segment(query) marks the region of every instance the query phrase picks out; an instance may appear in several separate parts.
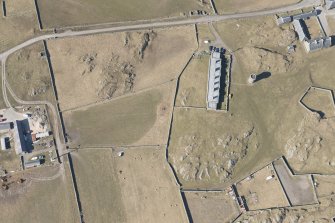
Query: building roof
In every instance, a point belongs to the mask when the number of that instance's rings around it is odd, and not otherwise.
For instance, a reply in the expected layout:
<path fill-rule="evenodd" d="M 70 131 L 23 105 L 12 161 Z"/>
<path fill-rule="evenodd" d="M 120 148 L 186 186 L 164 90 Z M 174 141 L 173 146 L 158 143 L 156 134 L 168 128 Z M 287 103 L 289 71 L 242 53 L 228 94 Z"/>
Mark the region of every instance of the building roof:
<path fill-rule="evenodd" d="M 41 163 L 40 159 L 35 160 L 27 161 L 24 163 L 25 168 L 31 168 L 36 166 L 40 166 L 41 164 Z"/>
<path fill-rule="evenodd" d="M 8 122 L 4 123 L 0 123 L 0 130 L 7 130 L 11 129 L 11 122 Z"/>
<path fill-rule="evenodd" d="M 208 83 L 207 104 L 207 108 L 210 109 L 217 109 L 217 105 L 219 101 L 220 87 L 220 82 L 222 70 L 222 61 L 221 57 L 222 53 L 220 52 L 213 51 L 210 58 L 209 72 Z"/>
<path fill-rule="evenodd" d="M 317 14 L 319 13 L 315 10 L 309 12 L 298 14 L 293 16 L 293 20 L 306 19 L 311 17 L 319 15 Z"/>
<path fill-rule="evenodd" d="M 16 154 L 20 154 L 24 151 L 27 151 L 27 147 L 26 142 L 24 136 L 23 129 L 21 121 L 16 120 L 14 124 L 14 138 L 15 148 Z"/>
<path fill-rule="evenodd" d="M 298 19 L 300 20 L 294 20 L 293 23 L 294 28 L 298 35 L 300 41 L 306 40 L 307 38 L 306 34 L 302 26 L 302 20 Z"/>
<path fill-rule="evenodd" d="M 36 138 L 41 138 L 46 137 L 50 135 L 50 133 L 48 130 L 47 132 L 43 132 L 39 133 L 36 134 Z"/>
<path fill-rule="evenodd" d="M 6 137 L 1 137 L 0 142 L 1 140 L 1 150 L 6 150 L 7 149 L 6 142 Z"/>

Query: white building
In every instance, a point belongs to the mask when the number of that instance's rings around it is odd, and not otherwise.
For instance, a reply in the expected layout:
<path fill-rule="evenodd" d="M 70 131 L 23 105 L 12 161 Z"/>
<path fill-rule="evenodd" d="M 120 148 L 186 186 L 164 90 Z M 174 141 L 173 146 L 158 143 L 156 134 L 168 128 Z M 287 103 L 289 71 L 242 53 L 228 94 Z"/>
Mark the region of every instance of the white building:
<path fill-rule="evenodd" d="M 302 20 L 298 19 L 300 20 L 295 20 L 293 21 L 293 25 L 295 30 L 298 35 L 300 41 L 303 41 L 308 39 L 304 29 L 303 30 L 302 24 Z"/>
<path fill-rule="evenodd" d="M 222 53 L 217 51 L 213 50 L 211 54 L 209 63 L 208 80 L 208 84 L 207 91 L 208 89 L 207 96 L 207 109 L 216 110 L 218 106 L 220 94 L 220 85 L 222 70 L 222 59 L 221 57 Z"/>
<path fill-rule="evenodd" d="M 327 48 L 332 46 L 332 38 L 330 37 L 319 37 L 321 38 L 316 38 L 318 39 L 304 41 L 304 45 L 307 52 L 312 52 L 320 49 Z"/>
<path fill-rule="evenodd" d="M 1 137 L 0 142 L 1 140 L 1 150 L 7 150 L 7 148 L 6 141 L 7 137 Z"/>
<path fill-rule="evenodd" d="M 37 133 L 36 135 L 37 140 L 38 139 L 50 136 L 50 132 L 48 131 L 47 132 Z"/>

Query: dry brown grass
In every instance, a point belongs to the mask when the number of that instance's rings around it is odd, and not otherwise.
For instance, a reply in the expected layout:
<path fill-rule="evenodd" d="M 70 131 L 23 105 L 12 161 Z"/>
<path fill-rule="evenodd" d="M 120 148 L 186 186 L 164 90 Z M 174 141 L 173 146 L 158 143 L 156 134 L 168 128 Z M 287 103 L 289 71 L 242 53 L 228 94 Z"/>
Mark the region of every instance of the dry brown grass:
<path fill-rule="evenodd" d="M 116 91 L 110 96 L 112 98 L 170 81 L 178 76 L 196 48 L 194 29 L 192 26 L 155 30 L 150 39 L 148 46 L 144 51 L 142 60 L 139 55 L 139 50 L 142 46 L 142 39 L 145 32 L 138 32 L 107 34 L 74 38 L 69 38 L 49 41 L 49 46 L 52 62 L 54 69 L 57 89 L 58 89 L 60 105 L 62 110 L 69 109 L 98 101 L 104 100 L 108 97 L 100 97 L 99 93 L 106 80 L 107 72 L 112 72 L 109 77 L 114 76 L 111 84 L 106 86 L 106 88 L 113 88 L 112 83 L 114 83 Z M 132 82 L 132 86 L 125 90 L 122 85 L 123 81 L 119 79 L 120 74 L 113 70 L 117 64 L 127 64 L 132 66 L 132 72 L 135 76 Z M 84 55 L 95 55 L 92 61 L 93 69 L 89 72 L 90 66 L 85 62 L 81 62 Z M 114 66 L 108 67 L 109 63 Z"/>
<path fill-rule="evenodd" d="M 335 33 L 335 16 L 333 15 L 331 16 L 326 16 L 326 18 L 328 22 L 329 28 L 331 33 L 328 35 L 334 35 Z"/>
<path fill-rule="evenodd" d="M 196 223 L 208 222 L 215 223 L 226 223 L 230 222 L 234 219 L 239 215 L 239 208 L 236 201 L 226 192 L 185 192 L 186 201 L 191 213 L 193 222 Z"/>
<path fill-rule="evenodd" d="M 91 146 L 120 145 L 150 145 L 165 144 L 167 140 L 172 109 L 176 82 L 174 81 L 153 89 L 133 95 L 117 99 L 107 103 L 94 106 L 86 109 L 69 112 L 64 113 L 66 129 L 71 141 L 73 145 Z"/>
<path fill-rule="evenodd" d="M 286 47 L 292 43 L 291 35 L 286 35 L 291 32 L 288 26 L 280 28 L 275 24 L 273 17 L 264 17 L 246 20 L 233 20 L 218 24 L 218 28 L 224 42 L 233 49 L 240 49 L 255 46 L 279 53 L 286 57 L 289 61 L 289 65 L 286 72 L 278 72 L 277 61 L 272 61 L 270 65 L 270 69 L 263 70 L 271 73 L 270 77 L 260 80 L 253 86 L 247 86 L 246 83 L 249 75 L 257 70 L 257 67 L 250 67 L 256 57 L 250 58 L 241 57 L 239 53 L 235 54 L 235 61 L 233 65 L 232 83 L 231 92 L 233 95 L 231 102 L 231 112 L 234 116 L 243 117 L 255 124 L 255 129 L 260 133 L 259 135 L 262 139 L 260 143 L 260 149 L 252 159 L 249 155 L 250 162 L 246 162 L 241 168 L 242 172 L 255 167 L 255 163 L 259 164 L 266 160 L 270 161 L 280 154 L 286 154 L 284 148 L 289 139 L 295 135 L 306 113 L 298 103 L 301 96 L 308 87 L 312 85 L 334 89 L 335 77 L 330 73 L 333 68 L 333 63 L 329 63 L 327 59 L 332 57 L 335 52 L 333 48 L 307 54 L 300 42 L 293 40 L 293 44 L 297 45 L 296 52 L 290 55 L 287 52 Z M 319 156 L 310 156 L 315 161 L 310 161 L 308 165 L 302 161 L 289 161 L 293 169 L 305 172 L 312 171 L 308 167 L 311 163 L 318 163 Z M 319 165 L 317 172 L 329 172 L 328 160 L 321 166 Z M 324 141 L 325 145 L 329 145 L 330 141 Z M 316 171 L 316 165 L 313 164 L 313 171 Z M 224 32 L 224 30 L 230 30 L 230 32 Z"/>
<path fill-rule="evenodd" d="M 5 198 L 0 198 L 2 210 L 3 210 L 0 214 L 0 218 L 5 222 L 29 223 L 30 222 L 44 222 L 46 221 L 51 223 L 68 222 L 79 222 L 79 216 L 71 183 L 71 179 L 69 173 L 69 171 L 66 167 L 66 177 L 64 178 L 60 177 L 54 180 L 38 182 L 29 182 L 25 189 L 24 187 L 19 194 L 14 194 Z"/>
<path fill-rule="evenodd" d="M 319 112 L 323 117 L 330 118 L 335 116 L 335 109 L 334 100 L 331 92 L 330 91 L 326 91 L 315 88 L 311 88 L 308 92 L 304 97 L 302 101 L 309 109 Z"/>
<path fill-rule="evenodd" d="M 242 178 L 255 170 L 286 153 L 285 147 L 291 138 L 297 134 L 297 130 L 308 113 L 298 103 L 302 95 L 309 86 L 314 85 L 334 89 L 335 78 L 332 74 L 333 64 L 326 58 L 331 58 L 335 52 L 333 48 L 307 54 L 300 42 L 296 41 L 289 26 L 279 27 L 275 24 L 274 17 L 264 17 L 245 20 L 230 20 L 217 24 L 218 31 L 226 45 L 235 52 L 232 72 L 230 109 L 228 114 L 220 113 L 213 113 L 200 110 L 175 110 L 169 151 L 169 155 L 178 175 L 184 186 L 189 187 L 212 186 L 221 180 L 209 177 L 194 181 L 185 174 L 190 167 L 196 167 L 199 171 L 203 170 L 206 176 L 205 167 L 214 163 L 224 166 L 225 163 L 219 154 L 206 162 L 207 157 L 220 147 L 216 142 L 220 135 L 243 134 L 244 130 L 241 123 L 246 123 L 254 128 L 256 142 L 259 142 L 254 146 L 249 146 L 247 155 L 237 163 L 231 176 L 230 183 Z M 289 159 L 293 169 L 303 173 L 311 171 L 316 171 L 322 173 L 330 173 L 335 171 L 331 163 L 335 163 L 332 158 L 322 155 L 322 165 L 320 165 L 320 155 L 312 155 L 307 163 L 303 160 Z M 270 55 L 275 54 L 281 56 L 287 65 L 279 67 L 277 59 L 264 56 L 260 62 L 269 66 L 259 66 L 259 56 L 251 54 L 247 59 L 240 53 L 243 48 L 252 48 L 264 50 Z M 262 79 L 251 86 L 246 83 L 250 73 L 257 73 L 268 72 L 267 78 Z M 331 145 L 333 141 L 325 133 L 324 151 L 331 152 Z M 296 52 L 288 55 L 287 46 L 292 43 L 297 45 Z M 303 145 L 309 142 L 313 142 L 313 138 L 308 138 L 300 144 Z M 223 157 L 229 156 L 229 152 L 225 149 L 222 153 Z M 201 80 L 194 79 L 195 83 Z M 317 125 L 322 126 L 327 123 Z M 198 154 L 193 157 L 194 153 Z"/>
<path fill-rule="evenodd" d="M 7 17 L 0 17 L 0 52 L 4 51 L 32 37 L 38 33 L 38 21 L 37 21 L 35 8 L 33 0 L 13 0 L 9 1 L 6 1 Z"/>
<path fill-rule="evenodd" d="M 21 99 L 27 101 L 48 100 L 46 101 L 54 102 L 55 98 L 52 87 L 48 65 L 46 57 L 41 57 L 40 53 L 45 51 L 42 43 L 37 43 L 33 45 L 20 50 L 11 55 L 7 60 L 6 67 L 7 76 L 7 80 L 9 84 L 17 96 Z"/>
<path fill-rule="evenodd" d="M 153 148 L 137 147 L 139 148 L 126 150 L 123 157 L 118 157 L 116 152 L 113 152 L 109 149 L 103 149 L 85 150 L 81 151 L 77 154 L 73 155 L 79 187 L 79 191 L 82 196 L 82 201 L 84 209 L 84 215 L 88 222 L 115 222 L 119 223 L 126 222 L 146 222 L 151 223 L 162 222 L 187 222 L 187 218 L 179 192 L 179 189 L 175 183 L 173 176 L 164 157 L 165 148 Z"/>
<path fill-rule="evenodd" d="M 177 98 L 176 103 L 177 106 L 189 106 L 202 107 L 206 107 L 207 85 L 208 74 L 208 70 L 209 56 L 205 55 L 200 58 L 193 58 L 183 73 L 180 79 Z"/>
<path fill-rule="evenodd" d="M 283 0 L 279 1 L 271 0 L 215 0 L 214 2 L 219 13 L 235 13 L 248 12 L 276 8 L 292 4 L 298 3 L 300 0 Z"/>
<path fill-rule="evenodd" d="M 49 28 L 67 26 L 93 24 L 111 22 L 130 21 L 147 19 L 162 18 L 176 16 L 180 16 L 183 12 L 187 15 L 189 11 L 198 9 L 205 10 L 209 13 L 211 13 L 211 9 L 209 3 L 209 1 L 205 0 L 203 5 L 199 0 L 166 0 L 157 2 L 156 0 L 144 0 L 140 1 L 128 0 L 116 0 L 112 1 L 100 0 L 61 0 L 56 2 L 52 1 L 48 1 L 38 0 L 38 4 L 40 9 L 43 26 Z"/>
<path fill-rule="evenodd" d="M 106 222 L 117 223 L 126 222 L 126 216 L 125 207 L 122 200 L 120 183 L 118 177 L 118 168 L 117 168 L 114 156 L 111 150 L 107 149 L 108 150 L 93 150 L 91 151 L 87 150 L 81 151 L 72 155 L 77 184 L 84 215 L 85 222 Z"/>
<path fill-rule="evenodd" d="M 185 188 L 203 187 L 216 188 L 229 181 L 235 174 L 236 169 L 245 157 L 251 156 L 259 150 L 258 147 L 259 133 L 255 131 L 252 123 L 240 117 L 238 119 L 222 112 L 207 111 L 204 109 L 193 109 L 175 108 L 171 133 L 171 140 L 169 146 L 169 160 L 174 167 L 180 181 Z"/>
<path fill-rule="evenodd" d="M 334 188 L 335 182 L 335 175 L 313 175 L 313 177 L 316 183 L 316 192 L 319 199 L 322 198 L 331 196 L 335 195 L 335 186 Z"/>
<path fill-rule="evenodd" d="M 238 192 L 240 196 L 244 196 L 246 200 L 248 208 L 251 210 L 263 209 L 277 207 L 286 207 L 290 206 L 290 205 L 281 186 L 280 182 L 271 164 L 253 174 L 252 179 L 245 179 L 236 184 Z M 274 178 L 267 180 L 265 179 L 270 176 L 274 176 Z"/>

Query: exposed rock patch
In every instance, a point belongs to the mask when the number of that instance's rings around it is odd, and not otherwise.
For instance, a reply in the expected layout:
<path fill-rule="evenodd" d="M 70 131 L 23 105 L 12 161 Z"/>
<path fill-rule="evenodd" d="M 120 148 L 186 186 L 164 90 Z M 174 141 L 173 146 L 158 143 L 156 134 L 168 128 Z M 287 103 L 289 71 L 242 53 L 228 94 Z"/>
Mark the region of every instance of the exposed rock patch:
<path fill-rule="evenodd" d="M 285 155 L 289 162 L 295 170 L 300 171 L 305 171 L 305 166 L 311 167 L 314 171 L 323 173 L 322 172 L 328 169 L 333 169 L 334 171 L 335 166 L 332 165 L 335 161 L 333 149 L 333 146 L 335 142 L 334 136 L 335 132 L 335 119 L 321 119 L 318 113 L 311 113 L 306 115 L 298 127 L 293 133 L 291 138 L 289 138 L 285 146 Z"/>
<path fill-rule="evenodd" d="M 237 163 L 246 156 L 249 148 L 258 146 L 255 129 L 249 126 L 241 134 L 223 134 L 222 136 L 214 138 L 206 139 L 202 137 L 194 135 L 187 135 L 180 138 L 179 137 L 178 146 L 182 148 L 177 151 L 179 151 L 174 157 L 173 162 L 178 172 L 184 180 L 188 181 L 209 180 L 213 178 L 219 179 L 220 182 L 224 182 L 230 179 L 232 173 Z M 212 142 L 211 145 L 206 147 L 206 141 Z"/>

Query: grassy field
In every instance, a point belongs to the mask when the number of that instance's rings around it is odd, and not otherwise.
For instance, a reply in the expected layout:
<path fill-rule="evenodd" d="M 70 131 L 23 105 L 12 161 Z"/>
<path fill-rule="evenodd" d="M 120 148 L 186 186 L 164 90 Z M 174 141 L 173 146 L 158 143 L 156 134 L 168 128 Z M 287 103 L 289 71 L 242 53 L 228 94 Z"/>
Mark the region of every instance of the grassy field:
<path fill-rule="evenodd" d="M 249 210 L 253 210 L 270 208 L 279 207 L 289 207 L 290 205 L 286 197 L 279 180 L 275 173 L 273 168 L 271 163 L 271 165 L 267 166 L 253 174 L 251 179 L 247 178 L 241 181 L 236 184 L 237 190 L 240 196 L 244 196 Z M 275 176 L 271 179 L 267 180 L 265 179 L 270 176 Z"/>
<path fill-rule="evenodd" d="M 141 138 L 154 125 L 156 118 L 156 112 L 157 106 L 162 96 L 158 90 L 146 92 L 134 97 L 128 97 L 124 99 L 113 101 L 107 104 L 99 105 L 83 111 L 76 111 L 64 114 L 66 129 L 71 139 L 81 145 L 86 146 L 102 145 L 106 144 L 115 145 L 132 144 Z"/>
<path fill-rule="evenodd" d="M 171 82 L 160 87 L 133 95 L 118 99 L 83 110 L 78 110 L 64 113 L 65 123 L 67 131 L 73 144 L 80 144 L 83 146 L 120 145 L 130 145 L 135 144 L 140 145 L 165 144 L 167 140 L 169 125 L 172 109 L 172 103 L 174 98 L 175 86 L 175 82 Z"/>
<path fill-rule="evenodd" d="M 260 143 L 260 149 L 250 161 L 243 164 L 241 171 L 246 171 L 264 160 L 270 160 L 276 158 L 277 155 L 284 153 L 283 149 L 288 140 L 295 132 L 303 118 L 307 113 L 299 106 L 298 101 L 301 96 L 308 87 L 312 85 L 334 89 L 335 78 L 330 73 L 334 66 L 325 59 L 333 56 L 335 52 L 333 48 L 312 53 L 307 54 L 300 43 L 293 41 L 297 46 L 296 52 L 291 55 L 287 53 L 286 48 L 292 42 L 291 31 L 288 26 L 281 29 L 277 27 L 272 17 L 264 17 L 247 20 L 233 20 L 218 24 L 218 29 L 223 40 L 226 44 L 234 50 L 253 47 L 264 48 L 271 52 L 283 55 L 290 62 L 284 65 L 279 60 L 275 60 L 268 55 L 263 57 L 259 63 L 257 53 L 250 57 L 244 57 L 245 55 L 241 53 L 235 53 L 235 62 L 233 62 L 232 84 L 231 91 L 233 95 L 231 103 L 231 112 L 234 116 L 243 117 L 255 123 L 256 127 L 263 139 Z M 255 72 L 265 72 L 270 72 L 270 76 L 261 80 L 252 87 L 245 85 L 249 74 Z M 267 60 L 268 67 L 264 66 L 251 66 L 251 64 L 263 63 Z M 320 168 L 317 172 L 321 172 L 326 169 Z M 232 30 L 228 33 L 223 31 L 225 30 Z M 292 164 L 293 170 L 296 166 Z"/>
<path fill-rule="evenodd" d="M 237 118 L 221 112 L 206 111 L 205 109 L 190 109 L 176 108 L 174 112 L 173 124 L 171 132 L 171 139 L 169 149 L 169 160 L 174 167 L 180 180 L 184 187 L 188 188 L 197 187 L 209 187 L 214 188 L 223 183 L 228 182 L 231 178 L 231 174 L 235 175 L 235 164 L 237 168 L 247 154 L 247 158 L 259 151 L 258 145 L 259 137 L 251 123 L 241 117 Z"/>
<path fill-rule="evenodd" d="M 335 52 L 333 48 L 325 50 L 307 54 L 301 44 L 295 40 L 294 32 L 288 26 L 279 28 L 275 23 L 274 17 L 263 17 L 246 20 L 231 20 L 216 24 L 218 31 L 226 45 L 234 51 L 231 85 L 231 91 L 230 109 L 228 113 L 211 113 L 204 110 L 184 109 L 175 109 L 169 152 L 170 161 L 174 166 L 184 187 L 205 186 L 212 186 L 219 182 L 228 175 L 227 180 L 231 182 L 246 176 L 253 170 L 260 168 L 281 155 L 288 154 L 286 147 L 291 137 L 297 134 L 300 124 L 308 114 L 297 102 L 308 87 L 312 85 L 334 89 L 335 77 L 330 73 L 334 66 L 325 58 L 332 58 Z M 214 151 L 220 150 L 228 134 L 241 140 L 240 135 L 250 127 L 252 127 L 255 146 L 248 146 L 246 157 L 238 161 L 234 167 L 231 176 L 223 171 L 217 175 L 218 169 L 221 165 L 226 171 L 228 166 L 225 159 L 215 158 L 222 156 L 226 158 L 229 154 L 230 149 L 224 148 L 222 154 Z M 313 164 L 313 170 L 322 173 L 329 173 L 331 167 L 329 163 L 334 162 L 322 155 L 324 161 L 322 165 L 314 165 L 320 161 L 312 154 L 307 161 L 303 158 L 299 161 L 293 156 L 288 160 L 293 169 L 302 173 L 311 171 L 309 165 Z M 246 83 L 251 72 L 260 75 L 260 80 L 251 86 Z M 325 151 L 329 152 L 331 140 L 326 134 L 323 143 Z M 291 44 L 297 44 L 296 52 L 292 54 L 287 54 L 287 46 Z M 314 139 L 305 138 L 301 140 L 302 145 Z M 203 80 L 194 79 L 195 83 Z M 239 155 L 245 152 L 242 145 L 242 151 Z M 210 166 L 215 167 L 211 172 Z M 202 173 L 201 177 L 196 175 Z M 222 177 L 211 177 L 218 175 Z M 243 128 L 241 123 L 245 123 Z"/>
<path fill-rule="evenodd" d="M 14 194 L 8 197 L 0 198 L 3 210 L 0 214 L 0 218 L 5 222 L 15 222 L 19 223 L 42 222 L 46 221 L 52 223 L 66 222 L 73 223 L 79 221 L 78 211 L 76 207 L 75 199 L 71 185 L 71 181 L 68 168 L 66 171 L 66 178 L 60 177 L 54 180 L 50 181 L 33 182 L 25 188 L 21 194 Z"/>
<path fill-rule="evenodd" d="M 208 72 L 208 68 L 209 56 L 205 55 L 200 58 L 193 58 L 192 60 L 183 73 L 180 79 L 177 98 L 176 105 L 179 106 L 187 106 L 206 107 L 207 85 Z M 196 79 L 198 81 L 192 81 Z"/>
<path fill-rule="evenodd" d="M 39 33 L 38 26 L 38 21 L 37 21 L 35 8 L 33 0 L 13 0 L 9 1 L 6 1 L 7 17 L 0 16 L 0 30 L 2 30 L 0 33 L 0 53 L 30 38 Z"/>
<path fill-rule="evenodd" d="M 231 13 L 238 13 L 255 11 L 269 9 L 281 7 L 288 5 L 293 4 L 300 2 L 300 0 L 284 0 L 280 1 L 266 0 L 220 0 L 214 0 L 216 8 L 220 14 Z"/>
<path fill-rule="evenodd" d="M 46 100 L 51 102 L 55 102 L 55 97 L 53 93 L 52 85 L 50 77 L 47 59 L 45 57 L 41 57 L 40 53 L 45 51 L 42 43 L 38 43 L 20 50 L 11 55 L 7 60 L 6 64 L 7 80 L 13 90 L 18 97 L 23 100 L 27 101 Z"/>
<path fill-rule="evenodd" d="M 167 0 L 158 2 L 154 0 L 137 1 L 131 0 L 118 0 L 114 1 L 98 0 L 77 0 L 73 1 L 67 0 L 63 0 L 56 2 L 54 1 L 38 0 L 38 3 L 41 15 L 43 26 L 49 28 L 67 26 L 93 24 L 111 22 L 128 21 L 159 18 L 175 16 L 179 16 L 184 13 L 188 15 L 189 11 L 198 9 L 205 10 L 209 13 L 212 12 L 208 1 L 204 1 L 205 4 L 200 4 L 200 2 L 196 0 Z"/>
<path fill-rule="evenodd" d="M 118 157 L 116 152 L 114 152 L 110 149 L 81 150 L 77 153 L 73 154 L 73 158 L 76 175 L 83 208 L 84 217 L 86 222 L 113 222 L 121 223 L 144 222 L 152 223 L 157 222 L 187 222 L 186 214 L 183 210 L 183 204 L 179 192 L 169 168 L 164 158 L 164 148 L 151 148 L 139 147 L 135 149 L 126 150 L 123 157 Z"/>
<path fill-rule="evenodd" d="M 115 33 L 81 37 L 60 39 L 48 41 L 48 47 L 50 51 L 52 63 L 54 69 L 56 85 L 59 96 L 60 106 L 62 110 L 66 110 L 99 101 L 117 97 L 126 94 L 135 92 L 142 89 L 155 86 L 169 81 L 176 78 L 180 74 L 196 47 L 195 31 L 193 26 L 178 27 L 137 32 Z M 147 41 L 144 39 L 148 37 Z"/>
<path fill-rule="evenodd" d="M 233 200 L 232 196 L 225 192 L 197 192 L 199 193 L 191 192 L 185 192 L 186 201 L 191 213 L 192 219 L 194 223 L 208 222 L 215 223 L 231 222 L 239 215 L 240 211 L 235 200 Z"/>
<path fill-rule="evenodd" d="M 322 117 L 328 117 L 326 118 L 334 117 L 335 115 L 334 100 L 330 91 L 324 91 L 319 89 L 311 88 L 305 96 L 302 101 L 308 108 L 313 110 L 319 112 Z"/>
<path fill-rule="evenodd" d="M 334 35 L 335 33 L 335 16 L 333 15 L 329 16 L 326 16 L 328 23 L 330 31 L 330 34 L 327 35 Z"/>
<path fill-rule="evenodd" d="M 83 209 L 84 217 L 85 222 L 109 222 L 120 223 L 126 221 L 126 215 L 125 208 L 122 201 L 120 184 L 118 177 L 118 170 L 111 150 L 103 150 L 99 151 L 95 150 L 91 151 L 85 150 L 72 155 L 78 188 Z"/>
<path fill-rule="evenodd" d="M 333 175 L 313 175 L 313 177 L 316 183 L 316 191 L 318 198 L 322 198 L 330 196 L 333 196 L 335 193 L 335 186 L 334 188 L 335 180 L 335 176 Z"/>

